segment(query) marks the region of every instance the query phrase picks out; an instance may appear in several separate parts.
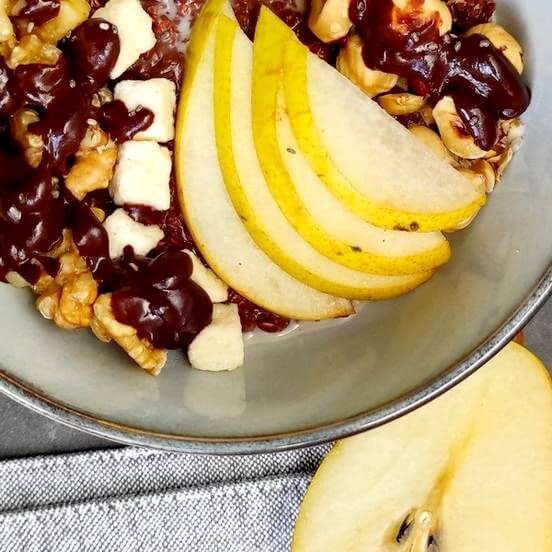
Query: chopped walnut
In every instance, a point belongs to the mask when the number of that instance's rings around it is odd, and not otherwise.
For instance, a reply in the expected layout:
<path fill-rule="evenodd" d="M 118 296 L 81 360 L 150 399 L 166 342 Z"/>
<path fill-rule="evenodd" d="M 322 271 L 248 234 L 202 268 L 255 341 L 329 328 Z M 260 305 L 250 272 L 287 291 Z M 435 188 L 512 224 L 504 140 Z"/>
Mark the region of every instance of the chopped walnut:
<path fill-rule="evenodd" d="M 99 296 L 94 304 L 94 320 L 92 324 L 93 331 L 102 341 L 106 341 L 105 337 L 110 336 L 118 345 L 122 347 L 137 364 L 151 375 L 158 375 L 166 362 L 167 358 L 167 351 L 154 348 L 147 340 L 139 338 L 136 329 L 132 327 L 121 323 L 116 320 L 111 307 L 111 294 L 104 294 Z"/>
<path fill-rule="evenodd" d="M 113 95 L 112 91 L 107 88 L 101 88 L 98 92 L 93 95 L 91 102 L 92 106 L 96 108 L 102 107 L 104 105 L 113 101 Z"/>
<path fill-rule="evenodd" d="M 107 188 L 113 175 L 113 171 L 117 158 L 117 148 L 115 144 L 103 130 L 96 124 L 90 124 L 77 152 L 75 165 L 71 169 L 65 179 L 65 186 L 77 199 L 81 200 L 91 191 Z"/>
<path fill-rule="evenodd" d="M 44 143 L 41 136 L 28 131 L 29 125 L 39 121 L 39 116 L 35 111 L 28 109 L 19 109 L 11 119 L 11 128 L 13 137 L 22 147 L 26 160 L 31 167 L 35 168 L 39 166 L 42 158 Z"/>
<path fill-rule="evenodd" d="M 61 289 L 61 293 L 59 303 L 59 312 L 63 319 L 78 327 L 88 327 L 93 316 L 92 306 L 96 299 L 98 294 L 98 286 L 91 273 L 87 271 L 68 280 Z"/>
<path fill-rule="evenodd" d="M 65 231 L 62 243 L 52 250 L 49 255 L 54 258 L 58 258 L 60 266 L 55 278 L 44 274 L 33 288 L 38 295 L 36 303 L 38 309 L 45 318 L 52 319 L 60 328 L 71 329 L 88 327 L 93 317 L 92 306 L 98 296 L 98 286 L 84 260 L 79 254 L 72 240 L 70 231 Z"/>
<path fill-rule="evenodd" d="M 79 25 L 88 19 L 90 12 L 90 6 L 87 0 L 61 0 L 59 12 L 57 16 L 49 20 L 37 28 L 36 32 L 42 40 L 51 44 L 55 44 L 66 36 Z"/>
<path fill-rule="evenodd" d="M 51 44 L 43 42 L 39 37 L 34 34 L 30 34 L 22 37 L 20 41 L 11 51 L 7 60 L 7 64 L 10 69 L 14 69 L 19 65 L 34 64 L 55 65 L 59 58 L 61 52 L 58 48 Z"/>
<path fill-rule="evenodd" d="M 14 31 L 13 26 L 8 16 L 9 6 L 9 0 L 0 0 L 0 43 L 4 43 L 14 39 Z"/>
<path fill-rule="evenodd" d="M 50 291 L 57 290 L 59 286 L 57 284 L 52 276 L 48 274 L 44 271 L 43 273 L 33 287 L 33 291 L 38 295 L 48 294 Z"/>
<path fill-rule="evenodd" d="M 106 216 L 105 212 L 101 209 L 97 207 L 91 207 L 92 212 L 98 220 L 100 222 L 104 222 Z"/>
<path fill-rule="evenodd" d="M 65 253 L 72 251 L 77 253 L 77 249 L 73 241 L 72 236 L 72 231 L 69 229 L 64 229 L 63 233 L 62 240 L 59 244 L 50 250 L 47 255 L 48 257 L 56 259 L 60 257 Z"/>

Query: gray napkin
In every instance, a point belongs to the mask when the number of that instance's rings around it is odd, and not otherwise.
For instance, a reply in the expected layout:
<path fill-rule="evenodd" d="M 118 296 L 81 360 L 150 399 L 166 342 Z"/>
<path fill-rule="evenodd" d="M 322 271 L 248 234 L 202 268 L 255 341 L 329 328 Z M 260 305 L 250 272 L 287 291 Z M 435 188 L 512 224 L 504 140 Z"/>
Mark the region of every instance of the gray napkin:
<path fill-rule="evenodd" d="M 33 552 L 98 551 L 132 551 L 271 552 L 288 551 L 294 519 L 313 472 L 330 447 L 320 446 L 298 451 L 252 456 L 196 456 L 128 448 L 98 452 L 5 461 L 0 463 L 0 550 Z"/>

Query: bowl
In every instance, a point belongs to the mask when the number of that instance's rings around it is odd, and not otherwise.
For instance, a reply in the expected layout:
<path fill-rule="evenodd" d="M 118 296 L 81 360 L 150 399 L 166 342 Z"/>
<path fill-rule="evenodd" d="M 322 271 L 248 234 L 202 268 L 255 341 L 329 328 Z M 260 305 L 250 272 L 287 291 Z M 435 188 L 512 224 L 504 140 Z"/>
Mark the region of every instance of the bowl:
<path fill-rule="evenodd" d="M 29 294 L 0 285 L 1 323 L 0 390 L 29 407 L 70 426 L 125 443 L 189 452 L 214 453 L 266 452 L 332 440 L 376 426 L 404 414 L 439 395 L 480 367 L 518 332 L 548 296 L 552 288 L 552 179 L 550 145 L 552 134 L 552 108 L 545 95 L 552 86 L 552 42 L 548 36 L 552 27 L 552 5 L 546 1 L 499 0 L 498 19 L 522 41 L 526 55 L 526 78 L 532 87 L 532 105 L 525 116 L 526 138 L 504 178 L 475 222 L 465 231 L 452 235 L 453 260 L 425 286 L 398 300 L 366 305 L 354 319 L 301 325 L 280 336 L 256 335 L 246 341 L 246 366 L 232 373 L 206 373 L 189 369 L 182 354 L 174 353 L 159 377 L 148 377 L 114 346 L 103 346 L 87 332 L 63 332 L 38 316 Z"/>

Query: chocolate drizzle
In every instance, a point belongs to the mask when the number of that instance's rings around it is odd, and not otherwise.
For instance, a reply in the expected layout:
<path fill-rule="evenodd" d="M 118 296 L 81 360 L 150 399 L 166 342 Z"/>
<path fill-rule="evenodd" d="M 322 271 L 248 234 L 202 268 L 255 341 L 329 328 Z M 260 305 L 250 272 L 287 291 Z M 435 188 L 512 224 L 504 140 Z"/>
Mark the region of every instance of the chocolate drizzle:
<path fill-rule="evenodd" d="M 146 129 L 153 123 L 154 115 L 148 108 L 140 107 L 133 111 L 129 112 L 123 102 L 119 100 L 115 100 L 102 106 L 98 114 L 98 121 L 103 129 L 108 132 L 113 140 L 118 143 L 130 140 L 139 132 Z"/>
<path fill-rule="evenodd" d="M 63 195 L 58 187 L 60 180 L 67 171 L 85 133 L 90 112 L 92 94 L 107 83 L 107 75 L 117 58 L 103 55 L 98 62 L 104 65 L 103 77 L 89 83 L 88 88 L 76 87 L 76 76 L 71 69 L 80 61 L 62 54 L 54 66 L 35 64 L 18 66 L 13 72 L 0 60 L 0 77 L 2 97 L 0 112 L 4 130 L 0 137 L 0 275 L 3 280 L 9 271 L 15 271 L 31 283 L 36 283 L 46 263 L 50 268 L 52 263 L 45 260 L 49 251 L 61 240 L 66 218 L 66 211 Z M 34 169 L 27 164 L 21 146 L 9 132 L 20 109 L 34 109 L 39 117 L 39 121 L 30 125 L 28 131 L 43 138 L 44 147 L 40 164 Z M 110 45 L 119 41 L 113 26 L 109 26 L 110 32 L 98 28 L 108 23 L 91 19 L 76 29 L 75 35 L 80 36 L 80 30 L 87 29 L 86 39 L 93 44 L 96 51 L 119 51 Z"/>
<path fill-rule="evenodd" d="M 18 14 L 18 16 L 27 20 L 35 25 L 41 25 L 52 19 L 58 15 L 60 10 L 60 0 L 26 0 L 24 5 Z"/>
<path fill-rule="evenodd" d="M 527 109 L 530 99 L 530 92 L 509 60 L 482 35 L 458 36 L 451 33 L 440 35 L 438 26 L 439 18 L 435 17 L 428 19 L 420 16 L 423 5 L 422 0 L 412 0 L 407 13 L 402 13 L 391 0 L 359 0 L 350 5 L 350 16 L 364 42 L 363 57 L 368 67 L 396 74 L 408 80 L 409 86 L 421 95 L 428 96 L 435 101 L 448 94 L 454 99 L 460 117 L 477 144 L 483 149 L 489 150 L 496 143 L 498 121 L 502 118 L 511 119 L 519 116 Z"/>

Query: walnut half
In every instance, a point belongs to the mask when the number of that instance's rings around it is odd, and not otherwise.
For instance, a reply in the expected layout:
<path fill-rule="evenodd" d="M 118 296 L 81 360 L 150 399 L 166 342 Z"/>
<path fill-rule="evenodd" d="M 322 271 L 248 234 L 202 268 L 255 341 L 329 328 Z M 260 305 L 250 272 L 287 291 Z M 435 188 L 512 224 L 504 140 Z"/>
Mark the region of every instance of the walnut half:
<path fill-rule="evenodd" d="M 62 243 L 52 251 L 51 256 L 59 260 L 60 266 L 55 278 L 44 274 L 33 288 L 37 294 L 36 305 L 39 311 L 45 318 L 53 320 L 58 327 L 66 329 L 72 329 L 88 327 L 93 316 L 92 306 L 98 296 L 98 286 L 84 260 L 79 254 L 75 247 L 69 232 L 64 232 L 64 238 Z"/>
<path fill-rule="evenodd" d="M 91 191 L 107 188 L 113 175 L 113 171 L 117 158 L 117 147 L 114 142 L 110 140 L 108 135 L 92 120 L 76 154 L 76 161 L 65 179 L 65 186 L 77 199 L 81 200 Z"/>
<path fill-rule="evenodd" d="M 151 375 L 158 375 L 165 364 L 167 359 L 167 350 L 156 349 L 146 340 L 138 337 L 136 329 L 130 326 L 121 323 L 116 320 L 111 307 L 111 294 L 102 294 L 97 299 L 93 306 L 94 314 L 94 318 L 91 327 L 97 337 L 103 341 L 108 341 L 110 337 L 127 352 L 130 357 L 142 368 Z"/>

